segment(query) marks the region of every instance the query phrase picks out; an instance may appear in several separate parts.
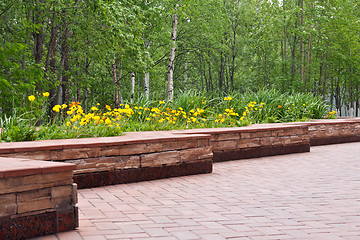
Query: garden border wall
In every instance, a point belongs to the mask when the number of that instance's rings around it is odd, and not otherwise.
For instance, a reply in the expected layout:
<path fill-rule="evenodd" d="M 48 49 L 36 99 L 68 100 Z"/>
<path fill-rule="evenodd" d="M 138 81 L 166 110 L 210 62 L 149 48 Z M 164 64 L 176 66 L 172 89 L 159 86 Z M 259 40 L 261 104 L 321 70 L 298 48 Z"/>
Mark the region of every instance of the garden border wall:
<path fill-rule="evenodd" d="M 73 170 L 77 167 L 73 164 L 69 164 L 41 161 L 37 161 L 25 159 L 7 158 L 8 159 L 0 158 L 0 239 L 26 239 L 75 229 L 78 225 L 77 192 L 76 184 L 73 184 Z"/>

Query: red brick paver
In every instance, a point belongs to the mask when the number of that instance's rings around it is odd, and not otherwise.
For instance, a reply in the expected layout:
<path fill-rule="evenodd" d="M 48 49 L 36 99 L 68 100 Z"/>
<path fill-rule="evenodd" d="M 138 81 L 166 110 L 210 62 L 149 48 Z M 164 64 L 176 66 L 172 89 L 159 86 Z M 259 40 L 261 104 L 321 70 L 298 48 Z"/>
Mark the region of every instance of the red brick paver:
<path fill-rule="evenodd" d="M 216 163 L 212 174 L 181 177 L 176 178 L 79 190 L 79 200 L 80 226 L 78 230 L 40 238 L 38 240 L 53 239 L 62 240 L 87 239 L 235 239 L 360 239 L 360 143 L 343 144 L 313 147 L 310 153 L 305 153 L 228 162 Z"/>

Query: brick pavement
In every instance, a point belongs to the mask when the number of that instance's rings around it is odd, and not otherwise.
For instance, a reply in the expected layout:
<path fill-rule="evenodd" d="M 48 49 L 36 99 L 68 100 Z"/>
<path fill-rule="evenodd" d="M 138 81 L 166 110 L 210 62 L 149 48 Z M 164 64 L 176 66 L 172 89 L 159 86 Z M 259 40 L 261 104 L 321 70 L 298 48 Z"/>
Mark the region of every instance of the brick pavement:
<path fill-rule="evenodd" d="M 214 172 L 210 174 L 181 177 L 169 179 L 80 190 L 79 195 L 80 229 L 74 231 L 38 238 L 42 240 L 71 240 L 84 239 L 88 240 L 115 239 L 264 239 L 360 239 L 360 142 L 334 145 L 312 147 L 310 153 L 304 153 L 218 163 L 214 164 Z"/>

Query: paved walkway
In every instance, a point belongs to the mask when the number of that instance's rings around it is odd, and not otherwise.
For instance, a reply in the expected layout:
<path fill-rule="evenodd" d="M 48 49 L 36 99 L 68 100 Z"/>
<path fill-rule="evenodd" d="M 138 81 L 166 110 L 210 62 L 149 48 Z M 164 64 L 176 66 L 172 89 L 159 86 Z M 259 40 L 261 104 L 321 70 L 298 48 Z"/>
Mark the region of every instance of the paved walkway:
<path fill-rule="evenodd" d="M 79 196 L 80 228 L 75 231 L 39 238 L 39 240 L 52 239 L 68 240 L 136 239 L 270 239 L 360 239 L 360 143 L 343 144 L 312 147 L 310 153 L 305 153 L 219 163 L 215 163 L 213 174 L 180 177 L 169 179 L 80 190 Z"/>

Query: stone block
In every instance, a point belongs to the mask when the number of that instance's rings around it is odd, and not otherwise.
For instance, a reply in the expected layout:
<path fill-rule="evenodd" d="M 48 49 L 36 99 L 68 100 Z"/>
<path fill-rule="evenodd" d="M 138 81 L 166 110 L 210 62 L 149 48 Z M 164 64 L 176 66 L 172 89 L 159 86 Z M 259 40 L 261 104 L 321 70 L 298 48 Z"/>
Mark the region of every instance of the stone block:
<path fill-rule="evenodd" d="M 113 169 L 121 169 L 136 168 L 140 167 L 140 156 L 135 155 L 131 156 L 120 156 L 106 157 L 94 158 L 86 159 L 84 164 L 82 165 L 83 166 L 76 169 L 82 169 L 86 168 L 87 165 L 89 169 L 90 168 L 102 167 L 104 166 L 111 167 L 111 165 Z"/>
<path fill-rule="evenodd" d="M 51 199 L 51 197 L 49 196 L 47 197 L 39 198 L 31 200 L 28 200 L 24 202 L 19 202 L 18 200 L 18 213 L 23 213 L 41 210 L 50 209 L 52 208 Z"/>
<path fill-rule="evenodd" d="M 282 145 L 281 138 L 279 137 L 270 137 L 270 139 L 272 146 L 275 146 Z"/>
<path fill-rule="evenodd" d="M 3 193 L 11 193 L 27 191 L 41 188 L 41 176 L 39 173 L 38 175 L 26 176 L 16 177 L 6 178 L 0 179 L 0 192 Z"/>
<path fill-rule="evenodd" d="M 272 132 L 272 136 L 275 137 L 280 137 L 285 135 L 285 131 L 283 130 L 276 130 Z"/>
<path fill-rule="evenodd" d="M 211 147 L 202 147 L 200 148 L 193 148 L 184 150 L 180 150 L 180 153 L 181 161 L 184 162 L 194 161 L 203 159 L 207 159 L 212 158 L 213 155 Z"/>
<path fill-rule="evenodd" d="M 17 194 L 17 200 L 18 204 L 20 202 L 32 201 L 30 200 L 38 199 L 46 197 L 50 197 L 51 195 L 51 190 L 50 188 L 46 188 L 44 189 L 38 189 L 33 191 L 29 191 L 23 192 Z"/>
<path fill-rule="evenodd" d="M 15 194 L 2 194 L 4 195 L 0 195 L 0 217 L 8 216 L 16 214 L 17 211 L 16 196 Z"/>
<path fill-rule="evenodd" d="M 236 132 L 234 133 L 224 133 L 216 134 L 212 135 L 211 140 L 212 141 L 220 141 L 235 140 L 240 139 L 240 133 Z"/>
<path fill-rule="evenodd" d="M 163 142 L 161 142 L 162 146 L 162 148 L 157 150 L 159 151 L 157 152 L 165 151 L 176 150 L 192 148 L 196 148 L 198 145 L 198 141 L 195 139 L 190 139 L 186 140 L 178 140 Z"/>
<path fill-rule="evenodd" d="M 308 128 L 308 129 L 310 132 L 317 131 L 317 129 L 316 125 L 310 125 Z"/>
<path fill-rule="evenodd" d="M 74 205 L 78 203 L 78 188 L 76 183 L 73 183 L 72 186 L 72 204 Z"/>
<path fill-rule="evenodd" d="M 71 205 L 72 203 L 73 186 L 71 185 L 65 185 L 67 186 L 52 187 L 51 190 L 51 194 L 52 208 L 65 208 Z"/>
<path fill-rule="evenodd" d="M 291 136 L 290 139 L 292 144 L 295 144 L 302 143 L 303 140 L 302 140 L 301 136 Z"/>
<path fill-rule="evenodd" d="M 29 159 L 36 160 L 46 160 L 46 161 L 51 159 L 50 156 L 50 150 L 45 150 L 43 151 L 38 151 L 20 152 L 8 154 L 0 154 L 0 157 L 19 158 Z"/>
<path fill-rule="evenodd" d="M 111 156 L 116 156 L 120 155 L 120 149 L 118 147 L 112 146 L 110 147 L 106 147 L 101 149 L 100 152 L 100 156 L 104 157 Z"/>
<path fill-rule="evenodd" d="M 265 138 L 261 138 L 260 140 L 260 144 L 263 148 L 264 147 L 272 146 L 272 142 L 270 138 L 271 137 L 263 137 Z"/>
<path fill-rule="evenodd" d="M 83 159 L 88 158 L 99 157 L 100 156 L 101 148 L 97 147 L 98 148 L 72 148 L 60 150 L 55 150 L 51 151 L 51 160 L 54 161 L 61 161 L 73 159 Z"/>
<path fill-rule="evenodd" d="M 303 135 L 305 133 L 303 128 L 287 128 L 289 129 L 284 129 L 284 136 L 290 136 L 299 135 Z"/>
<path fill-rule="evenodd" d="M 259 138 L 270 137 L 271 135 L 271 131 L 260 131 L 258 132 L 253 132 L 249 135 L 252 136 L 249 138 Z"/>
<path fill-rule="evenodd" d="M 237 147 L 238 140 L 230 140 L 228 141 L 222 141 L 212 142 L 212 146 L 214 151 L 229 150 L 238 148 Z"/>
<path fill-rule="evenodd" d="M 242 139 L 246 139 L 251 138 L 251 133 L 249 132 L 244 132 L 240 133 L 240 138 Z"/>
<path fill-rule="evenodd" d="M 179 151 L 170 151 L 166 152 L 154 153 L 146 154 L 142 154 L 141 157 L 141 167 L 151 167 L 167 165 L 173 165 L 179 163 L 181 160 Z"/>
<path fill-rule="evenodd" d="M 146 144 L 142 143 L 143 144 L 132 144 L 119 146 L 119 155 L 138 155 L 146 152 Z"/>
<path fill-rule="evenodd" d="M 285 137 L 281 137 L 280 140 L 283 146 L 287 146 L 292 144 L 295 142 L 293 142 L 291 137 L 289 136 L 283 136 Z"/>
<path fill-rule="evenodd" d="M 260 139 L 261 138 L 255 138 L 253 139 L 249 139 L 247 142 L 247 147 L 250 148 L 260 147 L 261 144 Z"/>
<path fill-rule="evenodd" d="M 210 139 L 201 139 L 197 140 L 197 147 L 205 147 L 210 146 Z"/>

